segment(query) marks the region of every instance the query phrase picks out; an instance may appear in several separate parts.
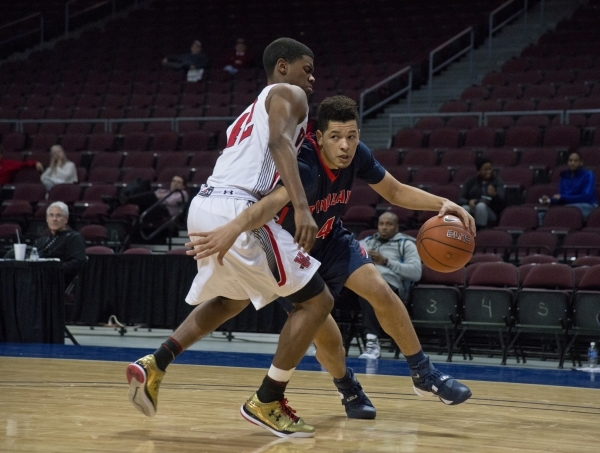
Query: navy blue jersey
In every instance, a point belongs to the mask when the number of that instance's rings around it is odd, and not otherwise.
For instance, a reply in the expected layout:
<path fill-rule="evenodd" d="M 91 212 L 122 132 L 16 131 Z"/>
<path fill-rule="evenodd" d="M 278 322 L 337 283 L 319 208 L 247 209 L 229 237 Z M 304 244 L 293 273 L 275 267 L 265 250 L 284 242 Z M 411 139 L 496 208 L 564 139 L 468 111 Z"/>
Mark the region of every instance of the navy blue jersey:
<path fill-rule="evenodd" d="M 311 211 L 319 229 L 316 241 L 310 254 L 321 262 L 319 273 L 334 295 L 339 294 L 349 276 L 362 265 L 372 262 L 358 242 L 349 231 L 343 228 L 340 218 L 350 198 L 354 179 L 359 178 L 370 184 L 379 183 L 385 175 L 385 170 L 374 158 L 369 148 L 360 142 L 350 167 L 335 172 L 325 166 L 313 137 L 307 137 L 302 146 L 298 159 L 301 179 Z M 279 223 L 293 235 L 295 231 L 293 208 L 289 203 L 279 214 Z M 282 303 L 289 312 L 291 305 Z"/>
<path fill-rule="evenodd" d="M 298 157 L 298 162 L 301 180 L 306 194 L 308 203 L 316 223 L 319 228 L 316 240 L 310 255 L 313 255 L 322 247 L 332 231 L 343 228 L 340 219 L 351 196 L 353 183 L 355 178 L 361 179 L 370 184 L 380 183 L 385 175 L 385 169 L 375 160 L 371 151 L 367 146 L 360 142 L 357 148 L 356 153 L 351 163 L 347 168 L 334 171 L 330 169 L 324 164 L 316 143 L 312 137 L 306 137 Z M 293 207 L 289 204 L 280 212 L 278 221 L 282 227 L 293 235 L 295 234 Z"/>

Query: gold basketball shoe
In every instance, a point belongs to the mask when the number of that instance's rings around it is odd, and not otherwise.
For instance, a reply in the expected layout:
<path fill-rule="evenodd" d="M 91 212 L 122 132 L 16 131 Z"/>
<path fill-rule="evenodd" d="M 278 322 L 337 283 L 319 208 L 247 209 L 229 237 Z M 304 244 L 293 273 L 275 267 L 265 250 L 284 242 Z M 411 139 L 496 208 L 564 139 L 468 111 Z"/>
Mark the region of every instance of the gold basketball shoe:
<path fill-rule="evenodd" d="M 254 424 L 270 431 L 277 436 L 282 437 L 313 437 L 315 433 L 315 427 L 304 422 L 302 418 L 296 416 L 295 411 L 287 405 L 287 399 L 268 403 L 262 403 L 255 393 L 240 409 L 241 414 L 245 419 Z"/>
<path fill-rule="evenodd" d="M 155 416 L 157 408 L 159 386 L 165 374 L 166 373 L 158 368 L 154 355 L 150 354 L 129 365 L 126 370 L 127 379 L 130 385 L 128 395 L 129 399 L 136 408 L 145 415 L 151 417 Z"/>

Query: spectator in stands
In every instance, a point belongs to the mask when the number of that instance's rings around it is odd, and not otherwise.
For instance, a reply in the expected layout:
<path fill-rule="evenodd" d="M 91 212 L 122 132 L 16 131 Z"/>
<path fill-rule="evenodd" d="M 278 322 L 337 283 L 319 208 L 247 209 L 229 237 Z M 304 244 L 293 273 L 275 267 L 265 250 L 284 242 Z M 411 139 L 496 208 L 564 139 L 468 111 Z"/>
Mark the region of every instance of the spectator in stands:
<path fill-rule="evenodd" d="M 238 38 L 235 45 L 235 49 L 233 53 L 228 57 L 226 61 L 226 66 L 222 69 L 228 72 L 233 75 L 237 74 L 240 69 L 250 67 L 253 63 L 253 57 L 247 47 L 243 38 Z"/>
<path fill-rule="evenodd" d="M 208 65 L 208 58 L 202 51 L 202 45 L 199 40 L 195 40 L 192 44 L 189 53 L 177 55 L 169 55 L 162 60 L 162 64 L 166 68 L 177 70 L 184 70 L 187 75 L 188 81 L 196 81 L 201 80 L 204 71 Z"/>
<path fill-rule="evenodd" d="M 480 229 L 486 228 L 490 222 L 496 222 L 505 206 L 505 193 L 504 184 L 501 178 L 494 176 L 492 164 L 490 160 L 484 158 L 480 158 L 476 160 L 477 175 L 471 177 L 466 180 L 463 186 L 459 202 L 475 219 L 477 228 Z"/>
<path fill-rule="evenodd" d="M 62 202 L 58 201 L 49 205 L 46 211 L 46 219 L 48 227 L 48 233 L 37 239 L 34 244 L 41 258 L 59 258 L 61 262 L 61 268 L 65 277 L 65 287 L 70 284 L 84 266 L 87 260 L 85 250 L 85 242 L 82 236 L 77 232 L 69 228 L 68 224 L 69 218 L 69 210 L 67 205 Z"/>
<path fill-rule="evenodd" d="M 21 161 L 9 160 L 3 159 L 3 150 L 0 145 L 0 185 L 10 183 L 13 175 L 21 169 L 34 167 L 40 172 L 44 171 L 44 167 L 40 162 L 31 160 L 25 161 Z"/>
<path fill-rule="evenodd" d="M 179 175 L 175 175 L 172 179 L 169 189 L 160 188 L 155 191 L 144 192 L 125 197 L 120 198 L 120 204 L 135 204 L 139 206 L 141 212 L 144 212 L 160 200 L 164 202 L 144 218 L 147 220 L 159 220 L 166 217 L 170 217 L 180 212 L 181 207 L 187 203 L 189 199 L 185 179 Z"/>
<path fill-rule="evenodd" d="M 68 160 L 63 148 L 59 145 L 55 145 L 50 148 L 51 159 L 49 167 L 43 172 L 40 179 L 48 191 L 54 186 L 58 184 L 78 183 L 77 171 L 74 163 Z"/>
<path fill-rule="evenodd" d="M 595 176 L 593 172 L 582 168 L 583 162 L 581 155 L 577 152 L 572 152 L 569 156 L 567 164 L 568 169 L 561 172 L 559 183 L 559 194 L 555 194 L 551 197 L 546 195 L 542 196 L 540 201 L 544 204 L 561 204 L 576 207 L 581 210 L 585 220 L 594 208 L 598 207 L 598 200 L 595 192 L 596 188 Z"/>
<path fill-rule="evenodd" d="M 366 249 L 376 268 L 394 292 L 400 296 L 401 300 L 406 304 L 409 287 L 421 278 L 422 267 L 414 238 L 400 233 L 398 218 L 394 213 L 386 212 L 379 217 L 377 233 L 360 241 L 362 247 Z M 357 297 L 362 309 L 363 324 L 366 334 L 366 350 L 359 358 L 370 359 L 376 359 L 380 357 L 380 347 L 379 338 L 381 334 L 381 328 L 371 304 L 362 298 Z"/>

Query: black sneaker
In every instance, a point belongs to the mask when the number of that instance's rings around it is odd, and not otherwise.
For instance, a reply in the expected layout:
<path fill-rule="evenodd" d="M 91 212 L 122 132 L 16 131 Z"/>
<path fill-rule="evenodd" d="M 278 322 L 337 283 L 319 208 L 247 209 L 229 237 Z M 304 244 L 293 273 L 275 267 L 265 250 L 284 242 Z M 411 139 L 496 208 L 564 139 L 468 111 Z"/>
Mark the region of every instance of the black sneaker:
<path fill-rule="evenodd" d="M 472 396 L 470 389 L 453 378 L 437 370 L 430 362 L 429 357 L 426 357 L 426 359 L 422 360 L 416 368 L 411 368 L 410 372 L 413 382 L 413 388 L 415 393 L 420 396 L 437 396 L 444 404 L 451 405 L 456 405 L 462 403 Z"/>
<path fill-rule="evenodd" d="M 348 418 L 361 419 L 374 419 L 376 416 L 376 409 L 363 391 L 361 385 L 355 377 L 351 368 L 347 368 L 351 382 L 348 384 L 344 384 L 344 389 L 334 379 L 334 383 L 337 387 Z"/>

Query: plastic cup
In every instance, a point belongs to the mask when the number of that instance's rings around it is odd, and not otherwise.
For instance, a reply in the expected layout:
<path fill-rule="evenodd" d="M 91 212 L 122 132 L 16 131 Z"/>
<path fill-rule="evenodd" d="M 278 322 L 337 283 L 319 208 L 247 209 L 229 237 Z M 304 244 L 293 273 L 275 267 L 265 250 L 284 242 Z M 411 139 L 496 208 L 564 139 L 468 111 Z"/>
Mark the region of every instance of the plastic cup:
<path fill-rule="evenodd" d="M 15 259 L 20 261 L 24 261 L 25 259 L 26 249 L 27 245 L 25 244 L 14 244 L 14 247 Z"/>

